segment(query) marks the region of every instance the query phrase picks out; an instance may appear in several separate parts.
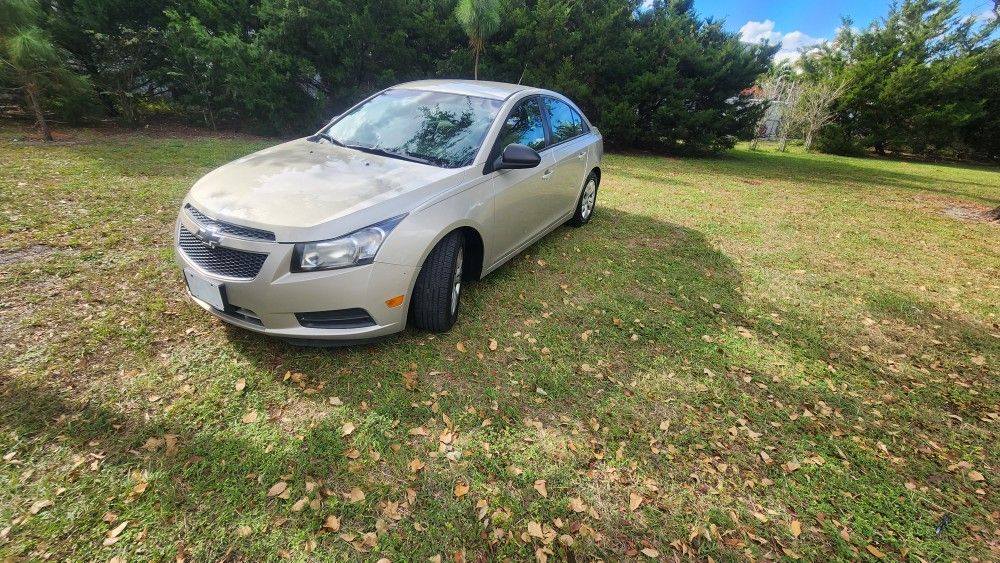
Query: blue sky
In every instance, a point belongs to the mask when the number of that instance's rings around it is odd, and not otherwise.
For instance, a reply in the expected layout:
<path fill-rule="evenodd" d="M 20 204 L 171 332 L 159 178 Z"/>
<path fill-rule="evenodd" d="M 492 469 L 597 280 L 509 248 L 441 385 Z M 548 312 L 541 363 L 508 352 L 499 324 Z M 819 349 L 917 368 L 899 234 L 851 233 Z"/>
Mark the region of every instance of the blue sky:
<path fill-rule="evenodd" d="M 778 58 L 794 58 L 799 47 L 804 47 L 825 39 L 832 39 L 841 23 L 841 16 L 851 16 L 856 27 L 864 27 L 888 14 L 889 0 L 810 1 L 806 0 L 784 0 L 765 2 L 750 2 L 734 0 L 695 0 L 694 7 L 700 15 L 717 19 L 725 18 L 727 29 L 741 32 L 745 41 L 756 41 L 766 37 L 773 43 L 780 41 L 784 44 Z M 961 13 L 985 18 L 993 6 L 993 0 L 962 0 Z"/>

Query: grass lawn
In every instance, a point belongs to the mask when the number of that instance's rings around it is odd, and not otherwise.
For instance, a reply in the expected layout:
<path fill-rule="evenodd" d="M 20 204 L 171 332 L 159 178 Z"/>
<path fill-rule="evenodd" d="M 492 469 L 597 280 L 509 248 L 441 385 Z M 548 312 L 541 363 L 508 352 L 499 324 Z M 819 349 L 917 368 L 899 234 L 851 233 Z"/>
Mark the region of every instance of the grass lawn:
<path fill-rule="evenodd" d="M 20 132 L 7 127 L 0 139 L 0 558 L 95 560 L 402 560 L 587 559 L 776 559 L 998 560 L 1000 546 L 1000 225 L 960 218 L 962 211 L 1000 205 L 1000 172 L 990 169 L 738 149 L 714 160 L 608 155 L 594 222 L 582 229 L 561 228 L 482 282 L 469 286 L 457 328 L 437 337 L 411 330 L 381 345 L 343 350 L 303 349 L 223 325 L 187 300 L 174 258 L 172 230 L 180 199 L 195 179 L 217 165 L 273 143 L 253 138 L 160 137 L 73 132 L 74 141 L 48 146 L 10 141 Z"/>

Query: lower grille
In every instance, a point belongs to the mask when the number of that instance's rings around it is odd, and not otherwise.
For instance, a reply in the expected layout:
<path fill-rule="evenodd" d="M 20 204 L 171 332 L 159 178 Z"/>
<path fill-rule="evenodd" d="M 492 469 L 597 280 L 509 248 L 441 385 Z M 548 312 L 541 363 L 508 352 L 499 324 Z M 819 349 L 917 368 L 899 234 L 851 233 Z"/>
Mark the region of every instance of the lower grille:
<path fill-rule="evenodd" d="M 243 321 L 260 326 L 264 326 L 259 317 L 253 311 L 235 306 L 232 311 L 226 311 L 225 314 Z"/>
<path fill-rule="evenodd" d="M 377 324 L 365 309 L 354 308 L 350 309 L 305 313 L 297 313 L 296 316 L 301 326 L 308 328 L 333 329 L 345 329 L 371 327 Z"/>
<path fill-rule="evenodd" d="M 209 273 L 232 278 L 249 280 L 255 278 L 260 271 L 268 254 L 237 250 L 223 247 L 212 248 L 204 244 L 184 227 L 180 226 L 179 247 L 190 260 Z"/>

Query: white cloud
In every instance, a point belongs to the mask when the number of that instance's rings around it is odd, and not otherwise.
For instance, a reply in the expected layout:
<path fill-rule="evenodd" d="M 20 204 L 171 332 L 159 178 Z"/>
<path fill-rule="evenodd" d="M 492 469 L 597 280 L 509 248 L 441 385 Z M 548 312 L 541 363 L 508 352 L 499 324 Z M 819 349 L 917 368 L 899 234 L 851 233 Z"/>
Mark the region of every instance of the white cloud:
<path fill-rule="evenodd" d="M 754 21 L 749 21 L 740 28 L 741 37 L 744 42 L 751 43 L 758 43 L 765 40 L 773 44 L 781 40 L 782 35 L 774 31 L 775 23 L 774 21 L 767 19 L 762 22 Z"/>
<path fill-rule="evenodd" d="M 800 56 L 799 49 L 819 44 L 827 40 L 820 38 L 816 38 L 798 30 L 786 33 L 775 31 L 775 22 L 766 18 L 763 22 L 749 21 L 740 28 L 741 39 L 748 43 L 758 43 L 765 40 L 772 44 L 782 43 L 782 47 L 775 56 L 776 61 L 786 60 L 791 61 L 796 59 Z"/>

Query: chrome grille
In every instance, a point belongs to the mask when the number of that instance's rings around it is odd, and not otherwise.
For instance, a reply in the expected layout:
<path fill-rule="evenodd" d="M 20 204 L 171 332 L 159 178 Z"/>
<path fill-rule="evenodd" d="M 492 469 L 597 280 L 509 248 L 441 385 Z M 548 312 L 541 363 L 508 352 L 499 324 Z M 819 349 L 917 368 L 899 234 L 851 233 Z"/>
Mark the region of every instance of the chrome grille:
<path fill-rule="evenodd" d="M 246 227 L 212 219 L 208 217 L 199 211 L 190 204 L 185 204 L 185 209 L 194 220 L 203 226 L 216 226 L 220 234 L 247 239 L 256 240 L 274 241 L 275 237 L 274 233 L 267 231 Z"/>
<path fill-rule="evenodd" d="M 183 226 L 180 226 L 179 247 L 190 260 L 209 273 L 232 278 L 249 280 L 255 278 L 261 269 L 268 254 L 237 250 L 223 247 L 212 248 L 204 244 Z"/>

